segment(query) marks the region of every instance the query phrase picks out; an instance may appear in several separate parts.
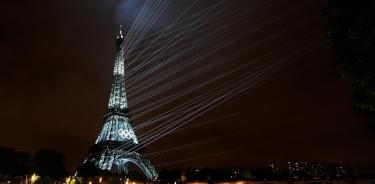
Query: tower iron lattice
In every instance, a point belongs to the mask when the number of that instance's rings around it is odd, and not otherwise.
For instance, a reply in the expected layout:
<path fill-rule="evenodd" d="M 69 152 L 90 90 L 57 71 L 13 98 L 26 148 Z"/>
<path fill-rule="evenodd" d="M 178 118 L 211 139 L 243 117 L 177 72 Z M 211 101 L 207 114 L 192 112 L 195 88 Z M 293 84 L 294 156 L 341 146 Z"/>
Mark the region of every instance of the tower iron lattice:
<path fill-rule="evenodd" d="M 116 39 L 116 52 L 111 91 L 109 99 L 107 111 L 104 117 L 103 125 L 94 145 L 91 146 L 88 154 L 76 173 L 76 176 L 83 176 L 89 174 L 92 170 L 120 174 L 129 172 L 129 167 L 131 163 L 137 165 L 149 180 L 155 180 L 158 176 L 157 172 L 148 157 L 145 150 L 138 141 L 133 128 L 127 102 L 125 82 L 125 63 L 123 43 L 124 39 L 122 34 L 121 25 L 120 27 L 120 32 Z M 143 149 L 133 149 L 141 147 Z"/>

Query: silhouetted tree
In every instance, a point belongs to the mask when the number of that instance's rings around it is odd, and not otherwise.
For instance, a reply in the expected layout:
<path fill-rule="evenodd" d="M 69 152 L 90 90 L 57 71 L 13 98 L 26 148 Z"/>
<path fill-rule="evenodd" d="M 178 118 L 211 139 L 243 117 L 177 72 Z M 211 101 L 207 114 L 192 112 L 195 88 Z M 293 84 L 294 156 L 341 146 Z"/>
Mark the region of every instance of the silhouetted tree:
<path fill-rule="evenodd" d="M 32 157 L 30 153 L 26 152 L 16 151 L 12 148 L 2 147 L 0 147 L 0 173 L 1 175 L 22 176 L 30 173 L 31 172 L 32 162 Z"/>
<path fill-rule="evenodd" d="M 254 174 L 252 172 L 248 171 L 243 171 L 241 174 L 241 178 L 245 180 L 250 180 L 255 178 Z"/>
<path fill-rule="evenodd" d="M 13 148 L 1 147 L 0 148 L 0 174 L 3 175 L 11 175 L 14 169 L 14 166 L 12 162 L 14 155 L 14 150 Z"/>
<path fill-rule="evenodd" d="M 174 182 L 179 180 L 181 176 L 182 172 L 180 169 L 175 169 L 173 170 L 163 170 L 163 171 L 159 173 L 159 179 L 160 179 L 162 183 L 174 183 Z"/>
<path fill-rule="evenodd" d="M 374 122 L 375 118 L 375 0 L 330 0 L 328 8 L 325 12 L 328 19 L 328 34 L 329 38 L 336 50 L 338 66 L 343 70 L 343 77 L 349 80 L 353 88 L 352 93 L 351 101 L 354 111 L 364 115 Z"/>
<path fill-rule="evenodd" d="M 20 176 L 27 175 L 31 173 L 33 164 L 32 155 L 28 152 L 16 151 L 14 157 L 14 163 L 15 169 L 13 175 L 16 176 Z"/>
<path fill-rule="evenodd" d="M 255 169 L 251 172 L 254 173 L 256 179 L 258 180 L 273 179 L 273 173 L 269 170 L 265 168 L 261 167 L 259 167 Z"/>
<path fill-rule="evenodd" d="M 38 174 L 42 176 L 50 177 L 54 179 L 60 178 L 65 176 L 67 172 L 65 168 L 65 158 L 63 154 L 52 150 L 48 150 L 40 149 L 35 154 L 34 159 L 35 165 L 35 169 Z"/>

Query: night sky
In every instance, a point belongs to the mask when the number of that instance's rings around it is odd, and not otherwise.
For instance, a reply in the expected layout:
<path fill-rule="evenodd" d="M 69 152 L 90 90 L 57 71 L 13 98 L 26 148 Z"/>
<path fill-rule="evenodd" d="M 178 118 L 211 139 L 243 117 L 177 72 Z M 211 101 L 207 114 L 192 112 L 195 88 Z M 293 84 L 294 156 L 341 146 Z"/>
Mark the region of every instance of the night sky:
<path fill-rule="evenodd" d="M 205 80 L 236 67 L 244 65 L 256 58 L 265 55 L 263 59 L 256 64 L 247 66 L 233 77 L 252 71 L 261 63 L 269 65 L 283 59 L 287 59 L 288 63 L 275 68 L 275 72 L 266 74 L 263 82 L 226 101 L 212 110 L 196 118 L 184 126 L 189 128 L 162 138 L 146 147 L 150 153 L 207 140 L 208 142 L 160 154 L 151 154 L 151 159 L 158 169 L 180 167 L 253 167 L 274 162 L 278 163 L 297 159 L 375 163 L 375 132 L 371 132 L 367 127 L 366 120 L 352 112 L 349 104 L 350 88 L 349 84 L 341 78 L 340 73 L 334 65 L 334 51 L 325 38 L 325 21 L 321 11 L 327 5 L 325 0 L 299 1 L 269 0 L 265 1 L 245 0 L 236 2 L 241 9 L 227 8 L 215 25 L 224 25 L 223 29 L 194 44 L 200 44 L 199 49 L 188 53 L 183 59 L 176 61 L 176 65 L 215 48 L 214 43 L 225 43 L 229 39 L 241 38 L 188 69 L 190 72 L 212 64 L 236 51 L 243 49 L 247 53 L 232 60 L 215 71 L 207 73 L 144 102 L 140 106 L 196 85 Z M 113 62 L 115 51 L 115 40 L 119 24 L 123 24 L 125 33 L 133 22 L 143 2 L 132 0 L 78 0 L 52 1 L 48 0 L 26 1 L 17 1 L 5 0 L 0 3 L 0 118 L 1 124 L 0 145 L 14 147 L 19 150 L 34 151 L 40 148 L 47 148 L 59 151 L 66 155 L 68 168 L 73 171 L 86 155 L 89 147 L 93 144 L 102 124 L 102 118 L 105 112 L 111 83 Z M 168 26 L 193 1 L 187 0 L 173 0 L 165 11 L 151 29 L 150 34 Z M 167 104 L 156 111 L 141 117 L 133 118 L 135 126 L 192 98 L 197 94 L 192 94 Z M 199 1 L 186 16 L 218 2 L 217 1 Z M 130 103 L 140 94 L 132 93 L 133 88 L 129 88 L 130 110 L 137 108 Z M 176 53 L 178 49 L 172 49 L 164 57 L 154 61 L 155 65 Z M 205 25 L 197 30 L 204 34 L 217 29 Z M 215 84 L 202 89 L 199 93 L 210 90 Z M 230 76 L 216 84 L 230 82 Z M 228 0 L 221 7 L 231 6 Z M 129 78 L 133 80 L 142 73 L 142 69 L 139 74 Z M 155 72 L 164 72 L 168 66 Z M 140 129 L 137 134 L 146 132 Z M 170 76 L 169 80 L 179 75 Z M 154 74 L 146 77 L 152 79 Z M 306 46 L 306 50 L 298 51 Z M 185 40 L 182 45 L 189 43 Z"/>

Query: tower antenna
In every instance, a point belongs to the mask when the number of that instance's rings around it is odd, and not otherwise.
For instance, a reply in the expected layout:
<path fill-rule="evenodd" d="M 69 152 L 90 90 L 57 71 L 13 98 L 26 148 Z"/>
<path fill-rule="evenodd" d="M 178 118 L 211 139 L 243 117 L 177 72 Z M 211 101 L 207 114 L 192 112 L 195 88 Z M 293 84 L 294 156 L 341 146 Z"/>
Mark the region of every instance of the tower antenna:
<path fill-rule="evenodd" d="M 120 25 L 120 27 L 119 34 L 121 38 L 123 38 L 122 31 L 122 25 Z"/>

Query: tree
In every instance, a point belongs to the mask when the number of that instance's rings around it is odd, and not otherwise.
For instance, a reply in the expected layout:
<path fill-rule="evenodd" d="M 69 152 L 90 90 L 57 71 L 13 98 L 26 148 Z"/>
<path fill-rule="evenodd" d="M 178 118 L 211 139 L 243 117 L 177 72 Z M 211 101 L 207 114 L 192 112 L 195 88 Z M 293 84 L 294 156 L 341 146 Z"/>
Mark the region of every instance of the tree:
<path fill-rule="evenodd" d="M 22 176 L 27 175 L 31 173 L 33 161 L 32 160 L 32 155 L 28 152 L 17 151 L 14 155 L 14 160 L 13 164 L 15 168 L 13 175 L 16 176 Z"/>
<path fill-rule="evenodd" d="M 352 86 L 351 104 L 355 112 L 359 113 L 369 118 L 372 126 L 375 126 L 375 42 L 375 1 L 371 0 L 330 0 L 328 8 L 325 12 L 328 18 L 328 36 L 336 50 L 337 60 L 338 66 L 342 69 L 343 77 L 349 80 Z"/>
<path fill-rule="evenodd" d="M 35 170 L 40 176 L 49 177 L 56 179 L 63 177 L 67 174 L 67 172 L 65 168 L 65 158 L 63 154 L 52 150 L 48 150 L 40 149 L 35 154 L 34 158 L 35 166 Z"/>
<path fill-rule="evenodd" d="M 12 162 L 14 155 L 14 150 L 13 148 L 1 147 L 0 148 L 0 175 L 11 175 L 14 169 L 14 166 Z"/>
<path fill-rule="evenodd" d="M 0 175 L 1 175 L 22 176 L 30 173 L 32 165 L 32 157 L 30 153 L 26 152 L 16 151 L 12 148 L 2 147 L 0 147 Z"/>

